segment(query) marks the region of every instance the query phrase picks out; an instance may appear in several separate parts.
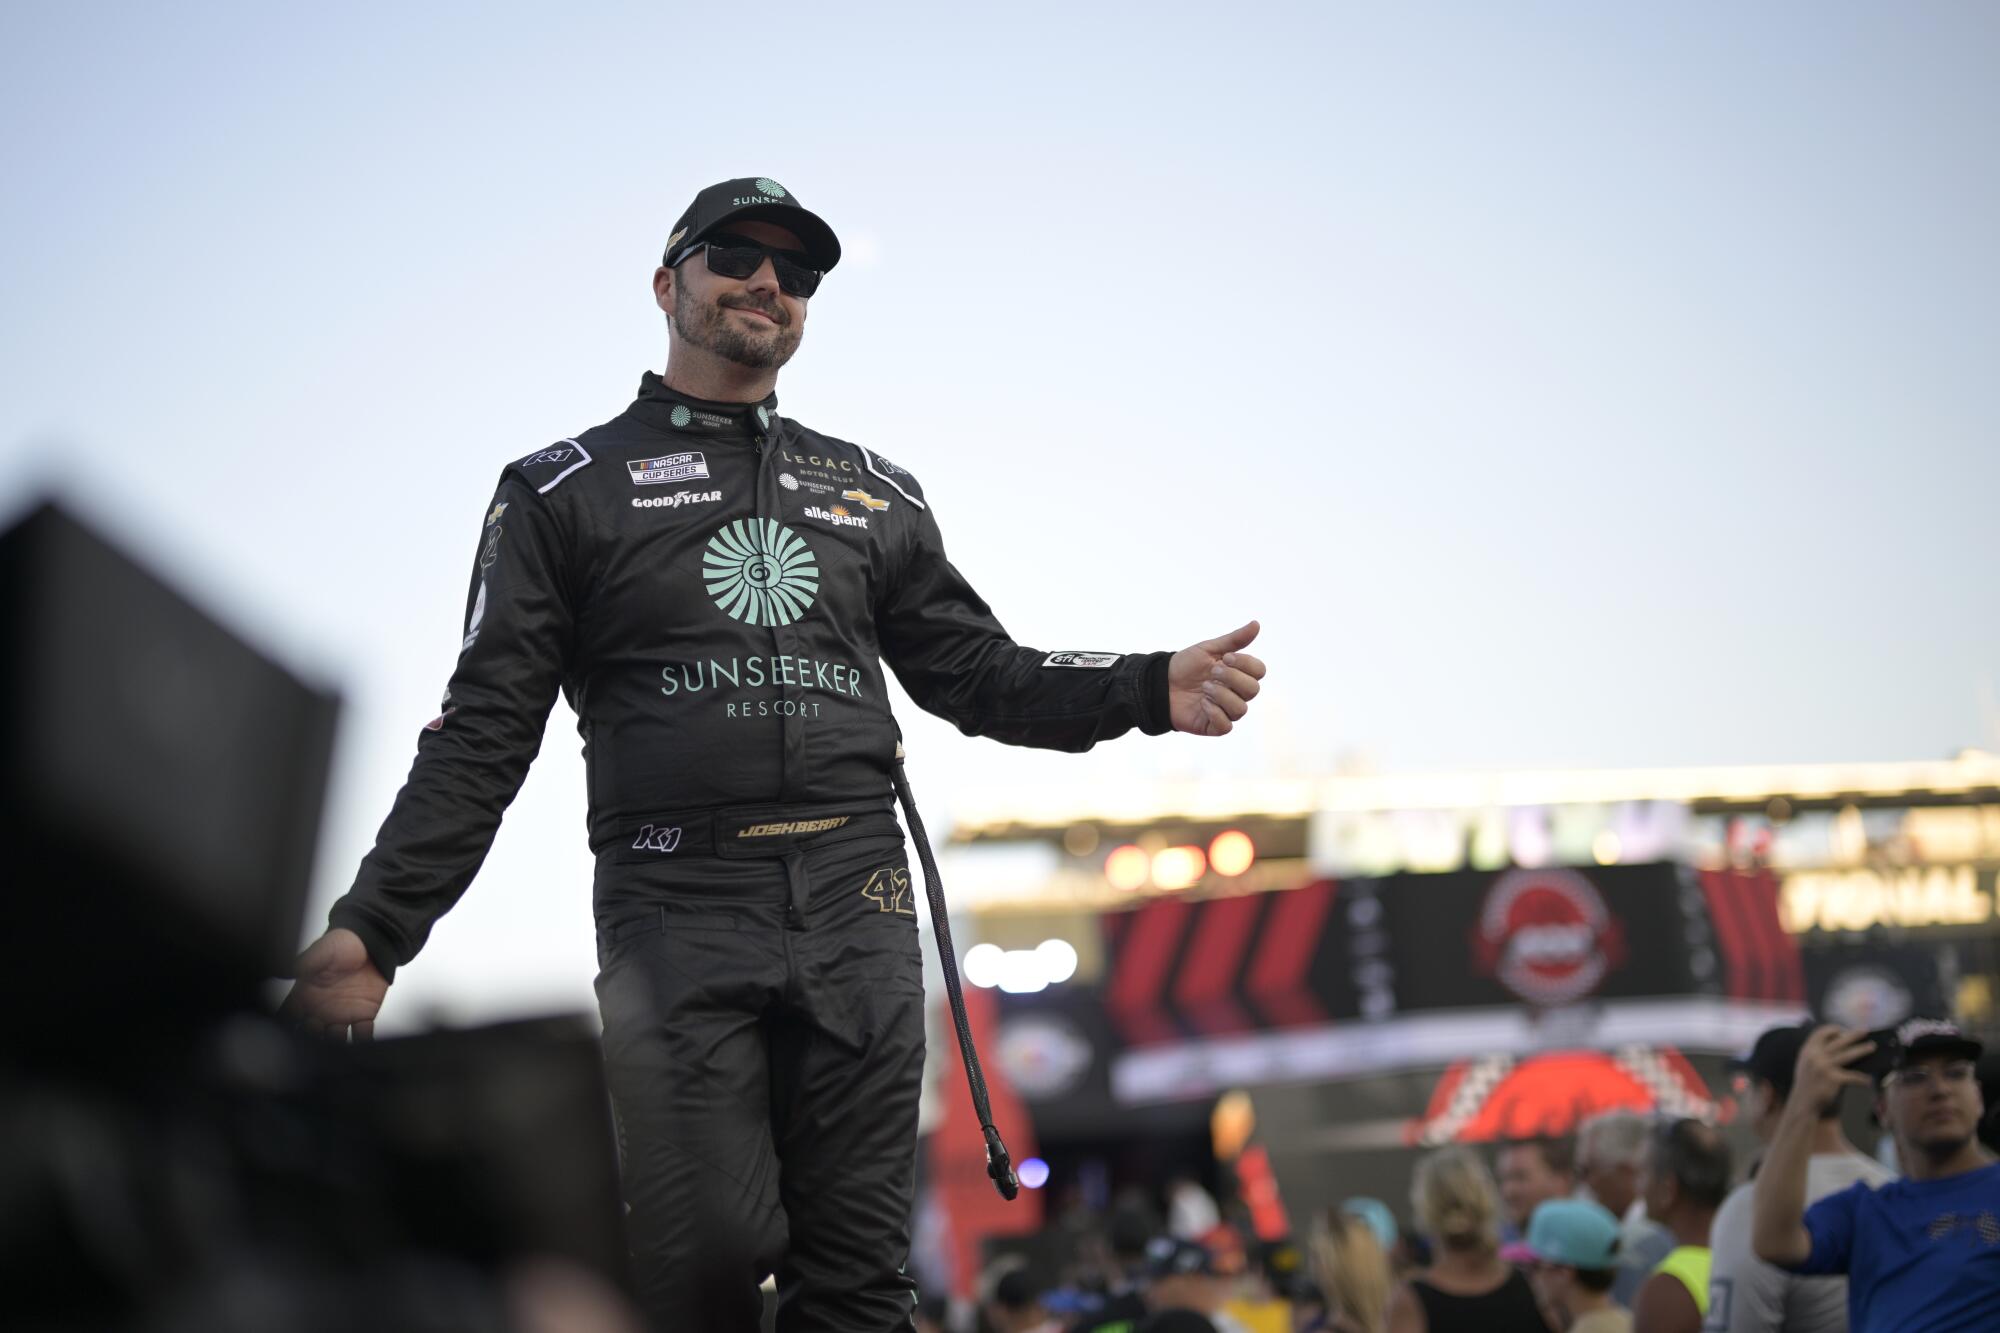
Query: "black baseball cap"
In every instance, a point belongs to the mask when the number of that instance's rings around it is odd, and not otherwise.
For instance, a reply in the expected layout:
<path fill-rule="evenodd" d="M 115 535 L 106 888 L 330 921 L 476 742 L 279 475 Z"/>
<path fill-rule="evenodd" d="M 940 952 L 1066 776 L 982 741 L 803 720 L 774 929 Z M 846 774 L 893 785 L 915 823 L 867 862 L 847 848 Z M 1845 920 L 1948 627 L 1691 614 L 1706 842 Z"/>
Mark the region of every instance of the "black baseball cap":
<path fill-rule="evenodd" d="M 1895 1029 L 1894 1053 L 1890 1068 L 1899 1069 L 1920 1058 L 1936 1055 L 1978 1061 L 1984 1050 L 1982 1043 L 1966 1035 L 1950 1020 L 1918 1017 L 1907 1020 Z"/>
<path fill-rule="evenodd" d="M 1195 1242 L 1164 1234 L 1149 1242 L 1146 1249 L 1146 1271 L 1152 1277 L 1161 1278 L 1179 1275 L 1217 1275 L 1218 1269 L 1214 1255 L 1208 1248 Z"/>
<path fill-rule="evenodd" d="M 1760 1034 L 1748 1054 L 1731 1061 L 1732 1066 L 1772 1085 L 1781 1100 L 1788 1097 L 1793 1085 L 1799 1052 L 1817 1024 L 1808 1021 L 1772 1028 Z"/>
<path fill-rule="evenodd" d="M 767 177 L 726 180 L 701 190 L 675 224 L 663 253 L 663 264 L 671 268 L 697 243 L 726 222 L 742 219 L 759 219 L 785 227 L 800 238 L 813 268 L 826 273 L 838 263 L 842 249 L 832 229 L 815 214 L 806 209 L 786 187 Z"/>

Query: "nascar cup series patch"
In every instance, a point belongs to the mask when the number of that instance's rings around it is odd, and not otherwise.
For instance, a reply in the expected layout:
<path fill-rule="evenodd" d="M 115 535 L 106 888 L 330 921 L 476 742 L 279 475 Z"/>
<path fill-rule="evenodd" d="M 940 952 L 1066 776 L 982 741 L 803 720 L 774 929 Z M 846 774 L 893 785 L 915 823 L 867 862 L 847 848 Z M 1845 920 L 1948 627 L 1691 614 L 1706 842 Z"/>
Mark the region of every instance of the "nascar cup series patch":
<path fill-rule="evenodd" d="M 683 452 L 656 458 L 626 461 L 634 485 L 664 484 L 710 477 L 702 452 Z"/>

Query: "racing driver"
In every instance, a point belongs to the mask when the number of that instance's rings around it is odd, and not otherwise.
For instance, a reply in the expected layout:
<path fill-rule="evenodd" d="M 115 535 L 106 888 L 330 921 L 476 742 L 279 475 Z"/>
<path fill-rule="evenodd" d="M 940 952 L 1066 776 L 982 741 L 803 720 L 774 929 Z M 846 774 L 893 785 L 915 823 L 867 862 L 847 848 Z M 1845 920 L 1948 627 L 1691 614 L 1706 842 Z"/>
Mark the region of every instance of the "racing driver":
<path fill-rule="evenodd" d="M 1171 654 L 1047 651 L 1016 644 L 945 554 L 938 522 L 916 477 L 886 457 L 779 416 L 775 379 L 800 344 L 812 294 L 841 256 L 835 233 L 775 180 L 745 177 L 702 189 L 673 228 L 652 286 L 670 327 L 665 374 L 644 373 L 635 402 L 611 420 L 507 464 L 482 520 L 458 658 L 440 715 L 421 732 L 414 767 L 326 932 L 301 955 L 287 1009 L 314 1032 L 367 1038 L 391 981 L 474 877 L 535 753 L 558 689 L 576 711 L 586 754 L 604 1052 L 618 1133 L 635 1277 L 648 1317 L 660 1328 L 755 1330 L 764 1276 L 777 1274 L 780 1330 L 908 1329 L 915 1300 L 907 1260 L 925 1023 L 912 880 L 890 798 L 899 734 L 885 695 L 884 661 L 913 700 L 967 734 L 1075 752 L 1130 731 L 1226 735 L 1258 692 L 1265 666 L 1246 652 L 1257 623 Z"/>

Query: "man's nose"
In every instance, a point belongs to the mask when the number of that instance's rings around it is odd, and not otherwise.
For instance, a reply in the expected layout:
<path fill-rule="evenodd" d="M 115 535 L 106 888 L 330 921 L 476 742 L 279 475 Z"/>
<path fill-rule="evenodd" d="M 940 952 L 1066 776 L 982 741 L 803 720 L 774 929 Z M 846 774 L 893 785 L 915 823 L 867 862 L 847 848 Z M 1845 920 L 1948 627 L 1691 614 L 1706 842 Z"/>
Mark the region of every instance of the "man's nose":
<path fill-rule="evenodd" d="M 773 291 L 778 290 L 778 285 L 774 262 L 770 256 L 766 255 L 756 270 L 745 280 L 746 286 L 754 290 Z"/>

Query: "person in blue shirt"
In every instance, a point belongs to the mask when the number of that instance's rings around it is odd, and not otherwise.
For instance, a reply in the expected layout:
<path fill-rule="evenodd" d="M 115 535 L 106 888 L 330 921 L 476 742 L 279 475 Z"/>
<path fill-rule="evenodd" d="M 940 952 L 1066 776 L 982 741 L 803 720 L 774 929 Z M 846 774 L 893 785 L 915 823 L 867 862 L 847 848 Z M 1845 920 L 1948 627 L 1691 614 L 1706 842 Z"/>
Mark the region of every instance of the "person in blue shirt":
<path fill-rule="evenodd" d="M 1801 1048 L 1790 1097 L 1753 1189 L 1753 1246 L 1759 1258 L 1798 1274 L 1847 1274 L 1850 1331 L 1860 1333 L 1894 1329 L 1906 1333 L 2000 1328 L 2000 1170 L 1975 1137 L 1984 1107 L 1974 1068 L 1983 1048 L 1949 1022 L 1915 1018 L 1901 1025 L 1881 1053 L 1868 1033 L 1829 1027 L 1817 1029 Z M 1818 1112 L 1845 1086 L 1869 1084 L 1872 1070 L 1883 1066 L 1876 1115 L 1893 1136 L 1906 1177 L 1872 1189 L 1861 1183 L 1803 1208 L 1809 1162 Z"/>

